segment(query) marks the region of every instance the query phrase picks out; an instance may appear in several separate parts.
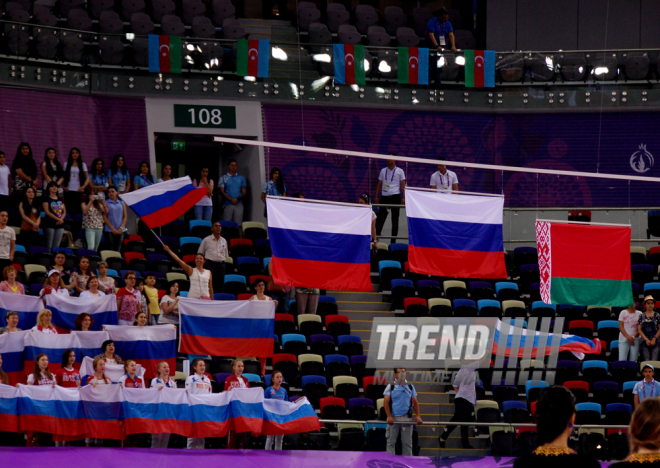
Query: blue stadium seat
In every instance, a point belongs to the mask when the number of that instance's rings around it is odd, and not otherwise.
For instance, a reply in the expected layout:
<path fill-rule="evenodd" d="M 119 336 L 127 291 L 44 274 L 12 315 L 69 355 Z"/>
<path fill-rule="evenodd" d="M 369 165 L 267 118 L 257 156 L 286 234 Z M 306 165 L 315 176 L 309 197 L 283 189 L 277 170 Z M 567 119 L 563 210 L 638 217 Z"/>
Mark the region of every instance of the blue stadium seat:
<path fill-rule="evenodd" d="M 74 256 L 76 255 L 72 249 L 63 247 L 54 247 L 53 250 L 53 254 L 55 254 L 59 252 L 63 252 L 66 255 L 70 255 Z M 94 255 L 98 255 L 95 251 L 91 251 L 94 252 Z M 83 256 L 84 254 L 80 255 Z"/>
<path fill-rule="evenodd" d="M 479 313 L 479 316 L 488 317 L 502 317 L 502 311 L 500 302 L 496 300 L 492 299 L 482 299 L 477 301 L 477 305 Z"/>
<path fill-rule="evenodd" d="M 383 268 L 396 268 L 400 269 L 402 268 L 400 263 L 396 261 L 386 260 L 382 261 L 380 261 L 378 266 L 379 268 L 379 274 L 381 274 Z"/>
<path fill-rule="evenodd" d="M 470 299 L 455 299 L 453 302 L 454 313 L 456 317 L 476 317 L 478 313 L 475 301 Z"/>
<path fill-rule="evenodd" d="M 306 338 L 304 335 L 298 334 L 284 334 L 283 333 L 281 342 L 283 346 L 287 343 L 293 341 L 301 342 L 306 343 Z"/>
<path fill-rule="evenodd" d="M 592 396 L 591 401 L 600 404 L 603 408 L 608 404 L 618 402 L 619 388 L 619 384 L 612 381 L 598 381 L 593 383 L 592 388 Z"/>
<path fill-rule="evenodd" d="M 231 301 L 236 300 L 236 298 L 233 294 L 223 293 L 214 293 L 214 300 Z"/>
<path fill-rule="evenodd" d="M 15 244 L 15 252 L 22 252 L 27 253 L 25 247 L 17 244 L 16 246 Z"/>
<path fill-rule="evenodd" d="M 264 270 L 267 270 L 268 266 L 268 264 L 271 260 L 271 257 L 267 257 L 263 259 L 263 266 Z"/>
<path fill-rule="evenodd" d="M 255 257 L 244 256 L 242 257 L 237 258 L 237 266 L 240 266 L 247 263 L 250 263 L 259 265 L 260 263 L 259 259 Z"/>
<path fill-rule="evenodd" d="M 645 284 L 643 290 L 645 296 L 647 293 L 647 291 L 654 290 L 660 290 L 660 282 L 650 282 L 652 283 L 647 283 Z"/>
<path fill-rule="evenodd" d="M 602 341 L 608 343 L 618 339 L 620 331 L 619 330 L 619 324 L 618 320 L 604 320 L 599 322 L 598 323 L 597 328 L 598 338 Z"/>
<path fill-rule="evenodd" d="M 548 383 L 544 381 L 534 380 L 530 380 L 525 383 L 525 390 L 527 399 L 529 402 L 536 401 L 539 391 L 544 388 L 549 387 Z"/>
<path fill-rule="evenodd" d="M 605 416 L 606 424 L 611 425 L 629 425 L 632 414 L 632 407 L 630 404 L 620 403 L 611 403 L 606 405 L 605 410 Z"/>
<path fill-rule="evenodd" d="M 319 297 L 319 303 L 337 303 L 336 299 L 334 296 L 322 295 L 320 296 Z"/>
<path fill-rule="evenodd" d="M 592 360 L 583 362 L 582 367 L 582 372 L 584 380 L 592 384 L 597 381 L 602 381 L 607 380 L 608 370 L 608 365 L 606 361 L 598 360 Z"/>
<path fill-rule="evenodd" d="M 262 382 L 261 377 L 258 375 L 249 373 L 245 373 L 241 375 L 249 380 L 247 381 L 250 382 Z"/>
<path fill-rule="evenodd" d="M 246 279 L 244 276 L 240 275 L 236 275 L 232 274 L 233 275 L 225 275 L 224 282 L 226 284 L 232 282 L 240 282 L 244 284 L 247 284 Z"/>
<path fill-rule="evenodd" d="M 502 408 L 504 416 L 504 421 L 511 423 L 523 423 L 530 422 L 531 419 L 529 411 L 525 403 L 521 401 L 504 401 L 502 404 Z"/>
<path fill-rule="evenodd" d="M 202 239 L 197 237 L 181 237 L 179 241 L 180 246 L 181 248 L 186 244 L 195 244 L 199 245 L 202 243 Z"/>
<path fill-rule="evenodd" d="M 557 305 L 544 303 L 543 301 L 534 301 L 532 304 L 531 310 L 532 312 L 537 309 L 551 309 L 552 314 L 554 317 L 554 313 L 555 315 L 557 309 Z"/>
<path fill-rule="evenodd" d="M 200 226 L 212 227 L 212 223 L 210 221 L 204 220 L 190 220 L 189 223 L 189 230 L 192 231 L 193 227 Z"/>
<path fill-rule="evenodd" d="M 179 295 L 182 297 L 187 297 L 189 291 L 180 291 Z"/>
<path fill-rule="evenodd" d="M 600 424 L 602 414 L 601 405 L 596 403 L 590 402 L 585 402 L 576 404 L 576 424 Z"/>

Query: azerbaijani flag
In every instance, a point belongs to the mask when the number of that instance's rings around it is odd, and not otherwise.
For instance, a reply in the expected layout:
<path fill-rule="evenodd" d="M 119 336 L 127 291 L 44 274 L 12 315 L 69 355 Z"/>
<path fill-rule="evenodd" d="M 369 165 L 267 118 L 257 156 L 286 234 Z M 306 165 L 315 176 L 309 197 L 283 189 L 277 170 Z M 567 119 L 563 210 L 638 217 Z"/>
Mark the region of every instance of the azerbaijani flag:
<path fill-rule="evenodd" d="M 412 272 L 438 276 L 469 278 L 506 278 L 507 274 L 505 265 L 502 226 L 504 198 L 408 190 L 406 194 L 406 209 L 409 233 L 409 265 Z"/>
<path fill-rule="evenodd" d="M 111 339 L 115 342 L 116 352 L 123 360 L 132 359 L 145 368 L 146 378 L 151 379 L 157 375 L 157 366 L 160 361 L 167 361 L 171 369 L 176 369 L 176 327 L 172 325 L 162 325 L 146 327 L 118 326 L 108 325 L 105 328 Z"/>
<path fill-rule="evenodd" d="M 35 431 L 48 433 L 66 437 L 83 436 L 87 433 L 87 426 L 78 388 L 66 388 L 59 386 L 19 385 L 17 395 L 18 418 L 20 431 Z"/>
<path fill-rule="evenodd" d="M 169 223 L 182 216 L 203 198 L 208 192 L 206 188 L 202 187 L 195 188 L 189 176 L 170 180 L 142 188 L 136 191 L 120 195 L 120 197 L 127 205 L 131 207 L 144 223 L 150 228 L 159 227 Z"/>
<path fill-rule="evenodd" d="M 275 435 L 300 433 L 320 430 L 320 426 L 319 419 L 314 409 L 307 398 L 303 397 L 302 399 L 294 403 L 278 400 L 264 399 L 263 404 L 263 426 L 262 435 Z"/>
<path fill-rule="evenodd" d="M 333 44 L 335 71 L 335 82 L 338 84 L 350 84 L 366 85 L 365 66 L 364 68 L 365 55 L 364 46 L 360 45 L 344 44 Z"/>
<path fill-rule="evenodd" d="M 181 37 L 177 36 L 159 35 L 154 35 L 150 34 L 148 37 L 149 55 L 149 71 L 153 73 L 181 73 L 182 56 Z"/>
<path fill-rule="evenodd" d="M 270 44 L 270 40 L 253 40 L 241 39 L 237 41 L 237 75 L 241 76 L 262 77 L 269 77 Z"/>
<path fill-rule="evenodd" d="M 398 83 L 403 84 L 413 84 L 428 85 L 429 73 L 429 48 L 403 47 L 398 47 Z"/>
<path fill-rule="evenodd" d="M 9 385 L 15 385 L 18 383 L 25 383 L 24 360 L 25 337 L 30 331 L 21 331 L 17 332 L 0 334 L 0 355 L 3 361 L 2 366 L 3 371 L 7 374 Z"/>
<path fill-rule="evenodd" d="M 115 295 L 109 295 L 93 298 L 83 298 L 60 295 L 61 294 L 51 294 L 45 296 L 47 309 L 51 310 L 53 325 L 57 328 L 59 333 L 68 333 L 72 330 L 75 330 L 75 321 L 79 314 L 84 312 L 90 314 L 93 320 L 91 327 L 91 331 L 101 331 L 104 325 L 118 325 L 117 302 Z"/>
<path fill-rule="evenodd" d="M 495 87 L 495 51 L 489 50 L 464 50 L 465 64 L 465 86 L 474 88 Z"/>
<path fill-rule="evenodd" d="M 269 236 L 272 250 L 272 264 L 273 280 L 279 285 L 351 291 L 373 291 L 370 275 L 370 249 L 372 214 L 371 207 L 366 205 L 346 206 L 268 198 L 267 203 Z"/>
<path fill-rule="evenodd" d="M 16 294 L 8 292 L 0 292 L 0 327 L 6 327 L 5 315 L 10 311 L 14 311 L 18 313 L 19 321 L 19 327 L 24 330 L 28 330 L 36 325 L 36 320 L 38 313 L 43 307 L 43 303 L 40 297 Z"/>
<path fill-rule="evenodd" d="M 626 306 L 631 304 L 632 297 L 630 251 L 631 237 L 631 226 L 605 226 L 542 221 L 536 221 L 536 232 L 541 284 L 541 298 L 545 303 L 554 304 L 612 306 Z"/>
<path fill-rule="evenodd" d="M 156 388 L 143 389 L 137 388 L 123 388 L 124 398 L 122 402 L 122 412 L 124 423 L 125 434 L 148 433 L 152 434 L 173 433 L 185 436 L 190 433 L 191 425 L 191 413 L 186 390 L 180 389 L 164 388 L 160 390 Z"/>

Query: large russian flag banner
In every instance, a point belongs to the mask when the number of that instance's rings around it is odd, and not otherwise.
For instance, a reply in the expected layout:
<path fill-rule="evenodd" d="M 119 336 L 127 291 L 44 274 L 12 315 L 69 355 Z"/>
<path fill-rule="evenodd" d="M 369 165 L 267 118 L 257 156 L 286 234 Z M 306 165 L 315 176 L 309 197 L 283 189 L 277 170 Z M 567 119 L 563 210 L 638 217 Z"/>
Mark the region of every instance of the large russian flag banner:
<path fill-rule="evenodd" d="M 80 343 L 81 359 L 88 357 L 92 359 L 98 355 L 102 354 L 102 343 L 110 338 L 107 331 L 73 331 L 70 333 L 77 336 Z"/>
<path fill-rule="evenodd" d="M 18 390 L 14 385 L 8 385 L 0 384 L 0 428 L 5 432 L 18 432 L 18 400 L 17 396 Z"/>
<path fill-rule="evenodd" d="M 92 316 L 93 322 L 91 328 L 92 331 L 99 331 L 103 330 L 103 325 L 118 325 L 117 302 L 116 296 L 110 295 L 90 299 L 55 294 L 45 295 L 46 302 L 46 306 L 52 313 L 52 323 L 57 328 L 59 333 L 67 333 L 72 330 L 75 330 L 75 319 L 82 313 L 87 313 Z"/>
<path fill-rule="evenodd" d="M 34 366 L 37 355 L 44 353 L 48 356 L 49 364 L 49 371 L 54 372 L 61 367 L 62 358 L 64 353 L 67 349 L 72 349 L 76 354 L 76 362 L 74 367 L 80 369 L 81 356 L 80 343 L 77 336 L 72 334 L 49 334 L 38 332 L 30 332 L 25 335 L 24 367 L 26 375 L 31 372 Z"/>
<path fill-rule="evenodd" d="M 0 327 L 6 327 L 6 323 L 5 316 L 7 312 L 14 311 L 18 313 L 19 318 L 18 327 L 24 330 L 28 330 L 36 325 L 36 318 L 39 312 L 43 307 L 43 301 L 38 297 L 15 294 L 7 292 L 0 292 Z"/>
<path fill-rule="evenodd" d="M 173 221 L 183 215 L 205 196 L 209 192 L 203 187 L 195 188 L 189 176 L 170 180 L 142 188 L 136 191 L 121 195 L 120 198 L 133 209 L 140 219 L 150 228 L 160 227 Z"/>
<path fill-rule="evenodd" d="M 124 440 L 124 433 L 122 421 L 122 409 L 121 405 L 124 398 L 124 394 L 120 385 L 98 385 L 95 387 L 88 385 L 79 389 L 79 393 L 87 423 L 88 433 L 87 437 L 103 439 Z"/>
<path fill-rule="evenodd" d="M 146 369 L 145 375 L 149 380 L 157 375 L 157 366 L 160 361 L 167 361 L 171 369 L 176 369 L 176 327 L 170 324 L 148 327 L 115 326 L 111 325 L 105 326 L 111 338 L 115 342 L 116 352 L 123 360 L 132 359 Z"/>
<path fill-rule="evenodd" d="M 437 276 L 468 278 L 506 278 L 507 274 L 505 265 L 502 224 L 504 198 L 498 197 L 478 196 L 408 190 L 406 194 L 406 209 L 409 232 L 409 267 L 413 272 Z"/>
<path fill-rule="evenodd" d="M 260 388 L 235 389 L 227 392 L 231 394 L 231 413 L 232 417 L 230 429 L 239 433 L 244 432 L 261 433 L 263 424 L 264 414 L 264 391 Z"/>
<path fill-rule="evenodd" d="M 207 394 L 201 395 L 188 394 L 188 400 L 190 405 L 191 417 L 191 425 L 188 437 L 224 437 L 229 432 L 231 417 L 231 402 L 233 390 L 216 394 Z"/>
<path fill-rule="evenodd" d="M 179 303 L 180 323 L 181 331 L 180 352 L 194 354 L 221 356 L 250 356 L 267 357 L 272 356 L 274 347 L 274 324 L 275 306 L 273 301 L 209 301 L 198 299 L 180 298 Z"/>
<path fill-rule="evenodd" d="M 116 364 L 106 363 L 105 374 L 112 382 L 117 382 L 126 373 L 122 364 Z M 93 358 L 86 355 L 83 359 L 79 371 L 82 377 L 94 375 L 93 362 Z M 136 374 L 144 379 L 145 369 L 139 364 L 137 364 Z"/>
<path fill-rule="evenodd" d="M 154 434 L 165 433 L 175 433 L 185 436 L 191 432 L 191 412 L 186 390 L 165 388 L 160 390 L 155 388 L 146 389 L 124 388 L 124 399 L 122 406 L 125 434 L 146 433 Z"/>
<path fill-rule="evenodd" d="M 47 386 L 21 385 L 18 388 L 18 402 L 19 426 L 21 431 L 37 431 L 69 437 L 76 436 L 84 436 L 87 432 L 87 426 L 78 388 L 66 388 L 58 386 L 53 387 Z"/>
<path fill-rule="evenodd" d="M 267 198 L 269 236 L 272 250 L 272 269 L 274 282 L 280 285 L 337 290 L 358 291 L 373 291 L 370 275 L 370 251 L 372 210 L 368 205 L 344 206 Z"/>
<path fill-rule="evenodd" d="M 263 426 L 262 435 L 276 435 L 300 433 L 320 430 L 320 425 L 318 417 L 314 409 L 307 399 L 305 397 L 294 403 L 278 400 L 264 399 L 263 404 Z"/>
<path fill-rule="evenodd" d="M 19 331 L 21 332 L 5 333 L 0 336 L 0 355 L 2 358 L 2 368 L 8 377 L 9 384 L 14 386 L 18 383 L 25 383 L 25 371 L 24 358 L 25 338 L 29 331 Z"/>

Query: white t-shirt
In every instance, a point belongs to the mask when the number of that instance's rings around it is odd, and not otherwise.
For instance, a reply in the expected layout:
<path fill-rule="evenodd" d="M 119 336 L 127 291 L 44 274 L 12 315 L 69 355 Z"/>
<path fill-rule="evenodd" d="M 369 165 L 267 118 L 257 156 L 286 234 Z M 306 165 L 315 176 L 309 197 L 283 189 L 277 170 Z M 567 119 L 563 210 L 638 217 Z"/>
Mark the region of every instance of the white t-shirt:
<path fill-rule="evenodd" d="M 100 384 L 111 384 L 112 382 L 106 375 L 107 381 L 102 378 L 97 380 L 95 376 L 91 376 L 87 381 L 87 384 L 92 384 L 96 383 L 97 385 Z M 110 363 L 111 360 L 107 359 L 106 358 L 106 363 Z"/>
<path fill-rule="evenodd" d="M 11 240 L 16 241 L 16 233 L 13 228 L 7 226 L 0 230 L 0 259 L 9 259 L 11 250 Z"/>
<path fill-rule="evenodd" d="M 72 166 L 70 173 L 70 179 L 67 188 L 71 191 L 76 191 L 81 187 L 79 176 L 79 166 Z M 82 167 L 84 172 L 88 171 L 86 164 L 82 162 Z M 63 165 L 63 170 L 66 171 L 68 162 Z"/>
<path fill-rule="evenodd" d="M 212 197 L 207 194 L 195 205 L 198 206 L 213 206 L 212 199 Z M 214 188 L 214 184 L 213 180 L 209 179 L 207 179 L 209 185 L 212 191 Z M 199 187 L 203 185 L 196 180 L 193 180 L 193 186 L 195 187 Z"/>
<path fill-rule="evenodd" d="M 37 324 L 30 330 L 48 334 L 58 334 L 56 330 L 53 328 L 43 328 L 40 330 Z"/>
<path fill-rule="evenodd" d="M 179 324 L 178 305 L 174 307 L 172 313 L 166 313 L 163 309 L 163 304 L 168 305 L 168 306 L 175 302 L 175 299 L 173 299 L 168 295 L 166 295 L 161 298 L 160 302 L 161 308 L 161 313 L 159 317 L 159 323 L 172 324 Z"/>
<path fill-rule="evenodd" d="M 453 171 L 447 170 L 445 174 L 441 174 L 440 171 L 436 171 L 431 177 L 430 184 L 431 186 L 436 188 L 437 191 L 447 190 L 451 190 L 454 184 L 458 184 L 458 180 L 456 175 Z"/>
<path fill-rule="evenodd" d="M 173 378 L 169 378 L 168 382 L 165 382 L 161 379 L 156 377 L 151 380 L 150 388 L 159 388 L 163 387 L 172 388 L 177 388 L 177 386 L 176 382 Z"/>
<path fill-rule="evenodd" d="M 82 298 L 87 298 L 100 297 L 105 296 L 105 293 L 101 291 L 98 291 L 96 295 L 92 295 L 92 293 L 88 290 L 86 290 L 81 293 L 79 297 Z"/>
<path fill-rule="evenodd" d="M 205 375 L 201 377 L 196 374 L 192 374 L 187 378 L 185 383 L 185 387 L 189 394 L 206 394 L 211 393 L 211 383 L 208 377 Z"/>
<path fill-rule="evenodd" d="M 42 374 L 42 378 L 35 384 L 38 385 L 48 385 L 52 386 L 57 383 L 56 382 L 56 377 L 53 373 L 52 375 L 52 379 L 48 378 L 48 376 Z M 30 373 L 27 378 L 27 383 L 31 385 L 35 385 L 34 373 Z"/>
<path fill-rule="evenodd" d="M 258 295 L 254 295 L 248 300 L 255 300 L 272 301 L 273 299 L 271 297 L 266 295 L 264 299 L 260 299 L 256 296 Z"/>
<path fill-rule="evenodd" d="M 637 331 L 638 327 L 638 320 L 642 313 L 642 312 L 637 310 L 632 314 L 625 310 L 621 310 L 618 320 L 623 323 L 624 329 L 630 336 L 634 336 Z M 626 339 L 621 332 L 619 335 L 619 340 L 623 340 Z"/>
<path fill-rule="evenodd" d="M 8 181 L 10 170 L 7 165 L 0 165 L 0 195 L 9 196 L 9 188 Z"/>
<path fill-rule="evenodd" d="M 376 213 L 372 210 L 372 221 L 377 219 L 377 217 Z"/>
<path fill-rule="evenodd" d="M 405 173 L 401 168 L 395 167 L 392 171 L 386 167 L 381 170 L 379 177 L 379 180 L 382 181 L 382 196 L 389 196 L 399 194 L 401 193 L 400 188 L 401 184 L 400 182 L 405 179 Z"/>

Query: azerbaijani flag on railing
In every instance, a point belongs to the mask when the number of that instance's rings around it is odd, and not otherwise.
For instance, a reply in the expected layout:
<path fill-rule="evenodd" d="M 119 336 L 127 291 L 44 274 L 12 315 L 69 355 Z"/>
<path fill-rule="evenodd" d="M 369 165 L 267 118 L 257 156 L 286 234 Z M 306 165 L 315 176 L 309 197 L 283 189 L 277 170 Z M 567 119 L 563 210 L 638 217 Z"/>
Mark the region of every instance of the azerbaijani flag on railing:
<path fill-rule="evenodd" d="M 92 359 L 98 355 L 102 354 L 102 343 L 110 338 L 107 331 L 73 331 L 70 333 L 77 336 L 80 343 L 81 359 L 88 357 Z"/>
<path fill-rule="evenodd" d="M 17 394 L 18 390 L 14 384 L 8 385 L 0 384 L 0 428 L 6 432 L 18 432 L 18 401 Z"/>
<path fill-rule="evenodd" d="M 149 71 L 153 73 L 181 73 L 182 56 L 181 37 L 177 36 L 159 35 L 154 35 L 150 34 L 148 37 L 149 55 Z"/>
<path fill-rule="evenodd" d="M 335 69 L 335 82 L 338 84 L 352 84 L 365 85 L 366 81 L 365 68 L 364 64 L 365 58 L 365 53 L 364 46 L 360 45 L 344 44 L 333 44 L 333 48 Z"/>
<path fill-rule="evenodd" d="M 18 383 L 25 383 L 24 350 L 25 347 L 24 340 L 29 331 L 21 331 L 17 332 L 0 334 L 0 355 L 2 358 L 2 368 L 8 377 L 9 385 L 15 385 Z"/>
<path fill-rule="evenodd" d="M 413 84 L 428 85 L 429 81 L 429 48 L 405 47 L 398 47 L 398 83 L 403 84 Z"/>
<path fill-rule="evenodd" d="M 275 435 L 300 433 L 320 430 L 320 425 L 318 417 L 314 409 L 305 396 L 302 399 L 294 403 L 277 400 L 264 399 L 263 406 L 263 424 L 262 435 Z"/>
<path fill-rule="evenodd" d="M 145 368 L 145 375 L 149 380 L 157 375 L 157 366 L 160 361 L 167 361 L 171 369 L 176 369 L 176 327 L 172 325 L 163 325 L 147 327 L 115 326 L 108 325 L 104 327 L 115 344 L 116 352 L 123 360 L 132 359 Z"/>
<path fill-rule="evenodd" d="M 86 420 L 78 388 L 66 388 L 59 386 L 20 385 L 18 389 L 18 415 L 19 427 L 21 431 L 38 431 L 67 437 L 84 436 L 87 432 Z"/>
<path fill-rule="evenodd" d="M 123 388 L 124 399 L 122 403 L 122 411 L 125 434 L 148 433 L 152 434 L 169 433 L 179 434 L 184 436 L 190 433 L 191 427 L 191 413 L 186 390 L 166 388 L 161 389 L 151 388 L 147 389 Z"/>
<path fill-rule="evenodd" d="M 18 313 L 19 321 L 19 327 L 24 330 L 28 330 L 36 325 L 36 320 L 38 313 L 43 307 L 43 303 L 40 297 L 15 294 L 7 292 L 0 292 L 0 327 L 6 327 L 6 321 L 5 317 L 8 311 L 14 311 Z"/>
<path fill-rule="evenodd" d="M 278 285 L 352 291 L 373 291 L 370 275 L 370 250 L 372 211 L 368 205 L 347 206 L 267 198 L 269 236 L 272 250 L 272 269 L 274 282 Z"/>
<path fill-rule="evenodd" d="M 54 372 L 61 367 L 62 357 L 64 353 L 67 349 L 72 349 L 76 354 L 76 362 L 73 366 L 78 370 L 80 367 L 81 358 L 80 342 L 75 334 L 49 334 L 38 332 L 30 332 L 25 335 L 24 343 L 25 345 L 24 357 L 25 375 L 31 372 L 34 367 L 36 358 L 39 354 L 43 353 L 48 356 L 49 364 L 49 371 Z"/>
<path fill-rule="evenodd" d="M 93 298 L 83 298 L 60 295 L 61 294 L 51 294 L 46 296 L 46 306 L 52 313 L 52 323 L 57 328 L 59 333 L 68 333 L 72 330 L 75 330 L 75 320 L 82 312 L 90 314 L 93 320 L 91 327 L 91 331 L 101 331 L 104 325 L 118 325 L 117 300 L 114 295 L 109 295 Z"/>
<path fill-rule="evenodd" d="M 631 265 L 630 258 L 631 226 L 608 226 L 541 221 L 536 221 L 537 244 L 541 284 L 541 298 L 545 303 L 552 304 L 590 305 L 624 307 L 632 304 Z"/>
<path fill-rule="evenodd" d="M 489 50 L 464 50 L 465 64 L 465 86 L 474 88 L 495 87 L 495 51 Z"/>
<path fill-rule="evenodd" d="M 149 228 L 155 228 L 169 223 L 183 215 L 202 199 L 208 192 L 206 188 L 202 187 L 195 188 L 189 176 L 170 180 L 142 188 L 136 191 L 119 196 L 140 218 Z"/>
<path fill-rule="evenodd" d="M 409 233 L 409 266 L 411 271 L 429 275 L 466 278 L 507 278 L 504 254 L 502 222 L 504 197 L 479 196 L 409 190 L 406 193 L 406 209 Z"/>
<path fill-rule="evenodd" d="M 122 421 L 122 403 L 124 399 L 124 394 L 120 385 L 98 385 L 94 388 L 91 384 L 83 387 L 79 390 L 79 394 L 83 407 L 88 429 L 88 437 L 93 438 L 119 440 L 124 440 L 124 431 Z"/>
<path fill-rule="evenodd" d="M 241 76 L 262 77 L 269 77 L 270 44 L 270 40 L 253 40 L 241 39 L 237 41 L 237 75 Z"/>

